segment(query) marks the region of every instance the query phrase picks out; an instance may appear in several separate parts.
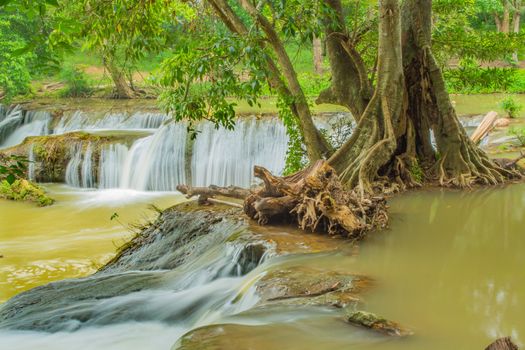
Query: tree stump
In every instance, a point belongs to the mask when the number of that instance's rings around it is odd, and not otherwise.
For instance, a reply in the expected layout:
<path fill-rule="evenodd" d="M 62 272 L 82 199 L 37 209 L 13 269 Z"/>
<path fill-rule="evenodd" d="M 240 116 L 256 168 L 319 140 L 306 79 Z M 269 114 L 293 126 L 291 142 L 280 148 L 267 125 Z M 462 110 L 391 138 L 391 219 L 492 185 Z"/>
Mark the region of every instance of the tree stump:
<path fill-rule="evenodd" d="M 485 350 L 518 350 L 518 347 L 512 342 L 510 337 L 504 337 L 506 338 L 501 338 L 497 340 L 488 346 Z"/>

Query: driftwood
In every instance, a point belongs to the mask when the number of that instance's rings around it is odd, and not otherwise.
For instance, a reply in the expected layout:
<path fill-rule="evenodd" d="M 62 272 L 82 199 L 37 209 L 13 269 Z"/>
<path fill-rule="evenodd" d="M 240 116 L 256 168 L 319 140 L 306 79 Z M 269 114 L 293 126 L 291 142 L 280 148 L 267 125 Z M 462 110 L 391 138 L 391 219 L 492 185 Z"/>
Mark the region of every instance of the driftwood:
<path fill-rule="evenodd" d="M 355 239 L 360 238 L 367 231 L 374 228 L 387 226 L 386 202 L 383 197 L 368 197 L 362 198 L 355 193 L 344 189 L 334 169 L 325 161 L 321 160 L 300 172 L 286 177 L 278 177 L 273 175 L 265 168 L 256 166 L 253 174 L 263 182 L 262 186 L 251 191 L 237 187 L 230 187 L 224 188 L 215 186 L 194 188 L 182 185 L 176 188 L 188 197 L 199 196 L 199 202 L 204 203 L 214 196 L 231 197 L 244 200 L 244 213 L 262 225 L 277 221 L 296 222 L 302 230 L 314 231 L 320 229 L 331 234 L 338 234 Z"/>
<path fill-rule="evenodd" d="M 506 338 L 501 338 L 497 340 L 484 349 L 486 350 L 518 350 L 518 347 L 512 342 L 510 337 L 504 337 Z"/>
<path fill-rule="evenodd" d="M 178 191 L 186 195 L 187 198 L 191 198 L 198 195 L 198 200 L 200 204 L 205 203 L 210 198 L 217 196 L 221 196 L 239 199 L 244 199 L 252 193 L 249 190 L 234 186 L 226 187 L 221 187 L 213 185 L 206 187 L 193 187 L 186 185 L 178 185 L 177 188 Z"/>
<path fill-rule="evenodd" d="M 478 144 L 494 127 L 495 122 L 498 116 L 497 112 L 493 111 L 487 113 L 480 124 L 471 136 L 471 140 L 476 144 Z"/>

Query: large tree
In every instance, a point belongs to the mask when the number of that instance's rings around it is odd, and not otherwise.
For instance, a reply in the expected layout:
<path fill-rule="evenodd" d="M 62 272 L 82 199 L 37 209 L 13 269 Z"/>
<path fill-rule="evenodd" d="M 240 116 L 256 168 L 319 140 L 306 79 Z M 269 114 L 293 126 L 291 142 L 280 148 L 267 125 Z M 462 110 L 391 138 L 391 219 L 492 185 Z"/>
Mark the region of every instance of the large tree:
<path fill-rule="evenodd" d="M 325 0 L 321 3 L 331 11 L 324 11 L 324 20 L 328 54 L 332 69 L 332 86 L 321 95 L 321 101 L 343 105 L 351 111 L 358 123 L 353 134 L 343 146 L 328 157 L 328 162 L 336 169 L 347 188 L 357 188 L 364 194 L 383 189 L 396 189 L 436 180 L 442 185 L 452 184 L 461 187 L 466 187 L 475 183 L 494 184 L 503 182 L 514 174 L 494 164 L 476 145 L 470 141 L 461 125 L 451 104 L 441 72 L 431 49 L 432 0 L 405 0 L 402 5 L 398 0 L 379 0 L 379 33 L 377 67 L 377 82 L 370 79 L 369 71 L 346 27 L 341 0 Z M 264 35 L 259 45 L 269 45 L 276 62 L 269 58 L 272 69 L 281 74 L 295 104 L 299 104 L 304 111 L 298 115 L 301 121 L 300 125 L 311 162 L 328 153 L 319 134 L 311 129 L 311 115 L 292 65 L 277 32 L 274 6 L 263 3 L 256 5 L 247 0 L 238 0 L 239 8 L 249 15 L 253 26 L 259 28 Z M 239 14 L 240 10 L 234 11 L 225 0 L 210 0 L 219 17 L 233 30 L 240 34 L 249 32 Z"/>

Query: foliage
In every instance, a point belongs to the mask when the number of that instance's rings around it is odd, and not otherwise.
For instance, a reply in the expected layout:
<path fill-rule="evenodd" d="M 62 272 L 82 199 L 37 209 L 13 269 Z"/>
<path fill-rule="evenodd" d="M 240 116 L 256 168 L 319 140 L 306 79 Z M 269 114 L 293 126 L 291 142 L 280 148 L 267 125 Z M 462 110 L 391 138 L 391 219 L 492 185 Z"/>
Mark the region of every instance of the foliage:
<path fill-rule="evenodd" d="M 303 144 L 303 139 L 298 124 L 298 120 L 292 113 L 290 109 L 291 100 L 287 100 L 283 97 L 280 97 L 277 102 L 277 106 L 279 110 L 279 115 L 285 127 L 289 138 L 285 164 L 285 168 L 283 172 L 284 175 L 290 175 L 304 168 L 307 162 L 306 151 Z"/>
<path fill-rule="evenodd" d="M 5 181 L 9 184 L 13 184 L 16 180 L 24 178 L 27 170 L 27 165 L 29 161 L 27 157 L 16 155 L 12 155 L 8 156 L 0 154 L 0 181 Z"/>
<path fill-rule="evenodd" d="M 60 93 L 61 97 L 87 97 L 92 94 L 92 89 L 90 86 L 87 75 L 78 67 L 69 67 L 64 69 L 61 73 L 61 77 L 62 81 L 67 85 Z"/>
<path fill-rule="evenodd" d="M 9 16 L 4 14 L 0 16 L 0 99 L 2 96 L 8 101 L 16 95 L 28 92 L 29 88 L 29 83 L 31 78 L 29 70 L 29 62 L 33 57 L 31 53 L 17 54 L 17 51 L 22 50 L 26 44 L 23 38 L 13 31 L 12 24 L 16 16 Z"/>
<path fill-rule="evenodd" d="M 186 46 L 179 49 L 172 58 L 166 60 L 162 66 L 162 75 L 160 82 L 166 90 L 161 94 L 160 99 L 166 109 L 173 113 L 176 120 L 187 119 L 191 122 L 203 119 L 213 121 L 216 125 L 231 129 L 235 126 L 235 102 L 229 98 L 233 97 L 239 100 L 245 100 L 251 106 L 259 104 L 257 100 L 262 92 L 263 84 L 266 79 L 265 63 L 266 53 L 249 38 L 242 38 L 235 35 L 219 35 L 208 37 L 208 40 L 197 47 Z"/>
<path fill-rule="evenodd" d="M 40 206 L 46 206 L 50 205 L 54 203 L 53 199 L 46 195 L 45 191 L 39 186 L 28 181 L 24 179 L 18 179 L 11 183 L 6 180 L 0 180 L 0 197 L 5 198 L 10 200 L 23 201 L 31 201 L 36 203 Z"/>
<path fill-rule="evenodd" d="M 455 93 L 476 93 L 505 92 L 511 90 L 518 81 L 520 77 L 516 68 L 482 68 L 474 59 L 462 59 L 458 68 L 445 70 L 444 75 L 447 85 L 449 91 Z"/>
<path fill-rule="evenodd" d="M 511 127 L 510 129 L 509 127 L 508 134 L 515 137 L 516 137 L 517 141 L 519 142 L 520 146 L 525 147 L 525 127 Z"/>
<path fill-rule="evenodd" d="M 507 114 L 509 118 L 516 118 L 521 110 L 523 109 L 523 105 L 522 105 L 513 98 L 509 96 L 500 101 L 499 105 Z"/>

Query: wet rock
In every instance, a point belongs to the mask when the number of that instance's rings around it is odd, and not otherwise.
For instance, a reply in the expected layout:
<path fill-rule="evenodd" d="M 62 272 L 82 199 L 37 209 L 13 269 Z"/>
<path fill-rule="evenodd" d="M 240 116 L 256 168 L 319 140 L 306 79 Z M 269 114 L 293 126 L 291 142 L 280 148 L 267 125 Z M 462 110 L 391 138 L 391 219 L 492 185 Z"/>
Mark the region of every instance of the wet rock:
<path fill-rule="evenodd" d="M 333 306 L 341 308 L 357 303 L 359 300 L 358 294 L 367 288 L 371 283 L 370 279 L 362 276 L 343 274 L 338 272 L 306 267 L 297 266 L 292 268 L 275 270 L 270 272 L 257 282 L 256 287 L 257 293 L 261 298 L 261 304 L 283 303 L 297 305 L 314 305 Z"/>
<path fill-rule="evenodd" d="M 493 125 L 495 126 L 493 127 L 507 127 L 509 126 L 511 122 L 510 119 L 506 118 L 500 118 L 496 120 Z"/>
<path fill-rule="evenodd" d="M 410 330 L 404 328 L 398 324 L 392 321 L 387 320 L 372 313 L 363 311 L 351 311 L 346 316 L 346 320 L 350 323 L 364 327 L 387 335 L 392 336 L 405 336 L 413 334 Z"/>
<path fill-rule="evenodd" d="M 518 350 L 518 347 L 512 342 L 510 337 L 504 337 L 506 338 L 501 338 L 497 340 L 488 346 L 485 350 Z"/>

